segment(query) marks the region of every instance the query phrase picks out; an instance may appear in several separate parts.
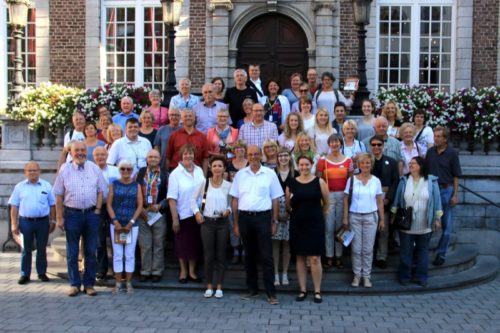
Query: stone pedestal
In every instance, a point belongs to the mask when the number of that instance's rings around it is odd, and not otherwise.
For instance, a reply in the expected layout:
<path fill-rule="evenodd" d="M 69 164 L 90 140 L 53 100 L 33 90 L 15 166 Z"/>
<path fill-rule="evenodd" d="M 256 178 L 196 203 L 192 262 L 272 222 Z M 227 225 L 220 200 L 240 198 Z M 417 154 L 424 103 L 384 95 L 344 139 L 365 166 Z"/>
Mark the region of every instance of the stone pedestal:
<path fill-rule="evenodd" d="M 31 140 L 30 131 L 28 127 L 28 123 L 24 121 L 16 121 L 4 116 L 0 118 L 2 125 L 2 144 L 1 148 L 7 150 L 30 150 L 31 146 Z"/>

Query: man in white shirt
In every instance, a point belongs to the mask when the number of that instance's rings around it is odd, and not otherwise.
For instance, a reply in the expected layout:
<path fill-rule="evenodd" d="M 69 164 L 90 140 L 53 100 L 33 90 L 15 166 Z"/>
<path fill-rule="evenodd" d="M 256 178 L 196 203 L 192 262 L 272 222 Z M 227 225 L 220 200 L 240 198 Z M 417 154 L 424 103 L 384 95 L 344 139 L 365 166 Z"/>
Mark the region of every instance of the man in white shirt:
<path fill-rule="evenodd" d="M 114 142 L 109 152 L 107 163 L 111 165 L 118 165 L 120 161 L 125 159 L 131 161 L 134 166 L 133 177 L 137 173 L 139 169 L 146 166 L 146 158 L 147 152 L 153 149 L 149 140 L 138 135 L 139 131 L 139 123 L 137 119 L 131 118 L 126 121 L 126 133 L 125 137 L 121 138 Z"/>
<path fill-rule="evenodd" d="M 258 100 L 258 102 L 264 105 L 267 99 L 265 95 L 264 84 L 261 80 L 260 77 L 260 65 L 258 64 L 250 64 L 249 67 L 249 79 L 247 82 L 247 86 L 252 89 L 256 91 Z"/>
<path fill-rule="evenodd" d="M 232 208 L 234 216 L 233 225 L 234 233 L 238 238 L 241 234 L 246 255 L 245 266 L 247 278 L 248 293 L 241 295 L 241 299 L 246 300 L 256 297 L 258 293 L 258 275 L 257 264 L 259 260 L 262 264 L 264 284 L 269 304 L 274 305 L 279 304 L 274 283 L 272 248 L 271 236 L 275 234 L 277 229 L 279 208 L 279 197 L 284 195 L 278 179 L 274 171 L 261 165 L 262 150 L 254 145 L 249 145 L 247 152 L 249 166 L 239 171 L 236 175 L 229 194 L 233 197 Z"/>
<path fill-rule="evenodd" d="M 70 150 L 69 143 L 72 141 L 76 141 L 83 142 L 85 139 L 84 132 L 83 134 L 86 123 L 86 120 L 84 114 L 78 111 L 72 114 L 72 122 L 73 128 L 65 134 L 64 139 L 64 147 L 59 157 L 57 164 L 57 170 L 59 170 L 63 163 L 67 162 L 71 162 L 72 158 L 70 154 Z"/>

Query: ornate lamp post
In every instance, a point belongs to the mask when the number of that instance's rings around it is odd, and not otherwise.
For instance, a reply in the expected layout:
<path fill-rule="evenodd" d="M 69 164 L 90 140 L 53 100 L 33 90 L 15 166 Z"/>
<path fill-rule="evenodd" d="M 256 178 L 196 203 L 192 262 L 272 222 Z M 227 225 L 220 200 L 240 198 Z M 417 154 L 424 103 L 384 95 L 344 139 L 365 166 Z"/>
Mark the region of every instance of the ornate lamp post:
<path fill-rule="evenodd" d="M 28 16 L 28 10 L 30 6 L 30 0 L 5 0 L 8 6 L 9 16 L 9 24 L 12 26 L 13 36 L 15 43 L 14 74 L 12 82 L 11 94 L 9 102 L 9 110 L 24 89 L 24 82 L 22 66 L 23 66 L 22 49 L 22 40 L 24 29 L 27 24 Z M 8 235 L 7 240 L 2 244 L 2 252 L 11 251 L 18 251 L 21 249 L 14 240 L 11 228 L 10 213 L 10 207 L 9 205 L 8 217 Z M 5 136 L 8 131 L 5 119 L 2 129 Z M 4 137 L 4 147 L 7 139 Z"/>
<path fill-rule="evenodd" d="M 175 33 L 176 35 L 175 27 L 179 25 L 180 19 L 180 14 L 183 0 L 161 0 L 163 12 L 163 23 L 167 26 L 168 30 L 168 68 L 165 88 L 163 92 L 163 104 L 168 105 L 170 103 L 170 99 L 178 93 L 176 88 L 175 65 Z"/>
<path fill-rule="evenodd" d="M 22 38 L 24 33 L 24 29 L 27 24 L 28 16 L 28 10 L 30 6 L 30 0 L 6 0 L 9 12 L 9 24 L 12 26 L 13 36 L 15 43 L 14 73 L 11 92 L 10 105 L 17 99 L 24 88 L 24 82 L 22 66 L 23 66 L 22 49 Z"/>
<path fill-rule="evenodd" d="M 372 0 L 352 0 L 355 22 L 358 27 L 358 39 L 359 43 L 358 50 L 358 75 L 359 79 L 358 88 L 355 94 L 355 100 L 352 109 L 354 115 L 362 115 L 361 108 L 362 100 L 369 97 L 370 93 L 367 88 L 366 67 L 366 52 L 365 48 L 366 32 L 365 25 L 369 25 L 370 9 Z"/>

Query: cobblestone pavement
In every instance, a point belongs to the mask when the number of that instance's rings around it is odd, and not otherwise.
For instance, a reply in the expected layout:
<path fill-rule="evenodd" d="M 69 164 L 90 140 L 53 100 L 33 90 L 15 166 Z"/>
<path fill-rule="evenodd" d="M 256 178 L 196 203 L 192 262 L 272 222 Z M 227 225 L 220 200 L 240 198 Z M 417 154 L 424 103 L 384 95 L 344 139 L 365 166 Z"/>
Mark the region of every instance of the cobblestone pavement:
<path fill-rule="evenodd" d="M 56 278 L 47 283 L 42 283 L 36 280 L 25 286 L 17 285 L 20 254 L 0 253 L 0 332 L 23 332 L 34 331 L 57 332 L 303 332 L 424 332 L 458 332 L 462 333 L 477 332 L 500 332 L 500 277 L 487 284 L 463 290 L 439 293 L 387 296 L 340 296 L 324 295 L 324 303 L 314 304 L 311 297 L 303 303 L 294 302 L 295 295 L 279 294 L 280 304 L 276 306 L 268 305 L 263 295 L 250 301 L 241 301 L 238 295 L 228 292 L 223 299 L 203 299 L 203 291 L 155 290 L 137 290 L 133 296 L 122 295 L 112 296 L 108 288 L 97 288 L 99 294 L 96 298 L 81 294 L 74 298 L 66 297 L 67 282 Z M 32 272 L 32 279 L 37 277 Z"/>

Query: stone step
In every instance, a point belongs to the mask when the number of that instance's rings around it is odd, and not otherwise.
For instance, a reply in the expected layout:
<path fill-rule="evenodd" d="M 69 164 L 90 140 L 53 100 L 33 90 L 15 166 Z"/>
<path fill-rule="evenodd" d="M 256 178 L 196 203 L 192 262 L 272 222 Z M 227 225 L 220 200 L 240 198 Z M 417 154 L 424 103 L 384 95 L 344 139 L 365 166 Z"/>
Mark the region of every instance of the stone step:
<path fill-rule="evenodd" d="M 497 276 L 500 266 L 500 262 L 496 256 L 478 255 L 475 260 L 475 264 L 468 269 L 451 275 L 447 275 L 430 276 L 428 285 L 425 288 L 415 284 L 411 284 L 404 286 L 398 283 L 396 277 L 380 279 L 372 278 L 373 288 L 355 288 L 350 286 L 352 277 L 343 277 L 339 279 L 327 274 L 323 275 L 322 286 L 322 293 L 334 295 L 346 294 L 361 295 L 374 295 L 403 294 L 452 290 L 470 287 L 493 280 Z M 136 280 L 134 282 L 135 287 L 141 289 L 169 290 L 173 289 L 192 290 L 200 290 L 200 296 L 205 289 L 205 284 L 189 282 L 185 284 L 181 284 L 177 282 L 178 275 L 177 271 L 171 270 L 167 270 L 164 274 L 162 280 L 157 283 L 150 282 L 142 283 Z M 246 291 L 246 282 L 244 274 L 232 275 L 227 275 L 224 284 L 224 291 L 241 292 Z M 298 283 L 295 273 L 289 274 L 290 286 L 278 286 L 277 289 L 278 294 L 283 292 L 288 293 L 295 293 L 298 289 Z M 52 261 L 49 259 L 49 271 L 50 275 L 62 279 L 67 279 L 66 273 L 54 273 Z M 114 287 L 114 279 L 110 279 L 106 281 L 97 284 L 101 286 Z M 309 273 L 308 280 L 308 291 L 313 289 Z M 55 267 L 61 270 L 66 268 L 64 264 L 60 263 Z M 262 282 L 260 281 L 260 286 L 262 289 Z"/>
<path fill-rule="evenodd" d="M 340 294 L 352 293 L 357 294 L 373 294 L 402 293 L 459 288 L 489 280 L 494 277 L 499 268 L 499 263 L 497 258 L 493 256 L 478 256 L 473 244 L 463 243 L 456 243 L 456 236 L 453 241 L 453 246 L 448 254 L 447 259 L 443 265 L 438 267 L 430 265 L 429 270 L 429 285 L 425 289 L 416 285 L 401 286 L 397 281 L 397 267 L 399 259 L 396 255 L 391 255 L 388 260 L 388 269 L 373 268 L 372 277 L 374 288 L 370 289 L 349 287 L 352 277 L 349 257 L 344 257 L 345 268 L 341 269 L 325 270 L 323 276 L 322 289 L 325 293 Z M 203 289 L 204 285 L 198 283 L 178 284 L 178 267 L 175 259 L 171 253 L 167 258 L 167 266 L 161 281 L 157 283 L 148 282 L 142 283 L 137 281 L 133 283 L 139 288 L 168 289 Z M 49 265 L 48 269 L 51 275 L 67 279 L 67 273 L 65 255 L 65 238 L 60 236 L 53 240 L 50 249 Z M 224 286 L 225 290 L 241 291 L 245 289 L 246 277 L 243 265 L 227 265 L 226 276 Z M 289 271 L 290 286 L 278 286 L 278 291 L 291 292 L 297 291 L 297 278 L 293 262 Z M 100 284 L 112 287 L 114 283 L 114 279 L 110 279 Z M 198 271 L 199 276 L 203 276 L 203 267 L 199 266 Z"/>

